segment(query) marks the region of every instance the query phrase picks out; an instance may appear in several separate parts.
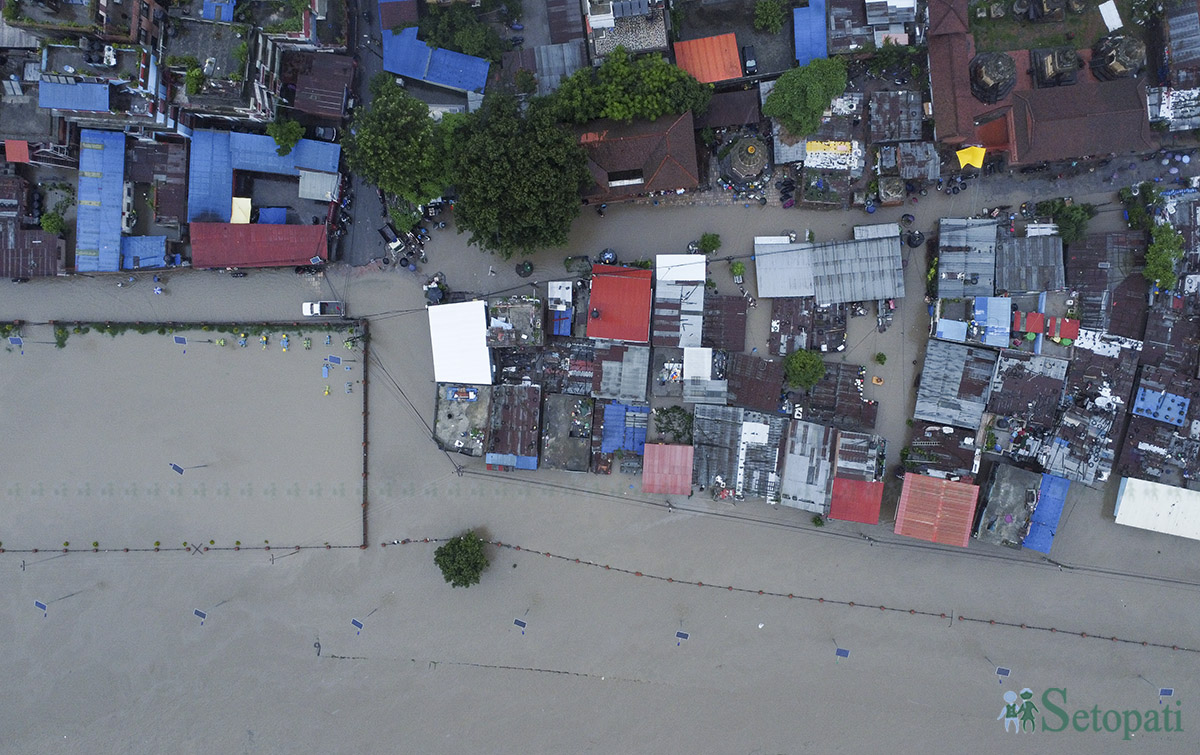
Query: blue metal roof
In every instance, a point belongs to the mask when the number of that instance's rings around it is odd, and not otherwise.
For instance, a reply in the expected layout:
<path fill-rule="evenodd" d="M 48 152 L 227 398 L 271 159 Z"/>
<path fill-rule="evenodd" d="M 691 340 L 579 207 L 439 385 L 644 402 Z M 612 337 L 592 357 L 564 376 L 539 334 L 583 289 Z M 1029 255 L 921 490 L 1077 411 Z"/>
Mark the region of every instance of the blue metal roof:
<path fill-rule="evenodd" d="M 261 224 L 286 224 L 287 207 L 265 207 L 259 209 L 258 220 L 257 222 Z"/>
<path fill-rule="evenodd" d="M 604 405 L 604 423 L 601 449 L 603 453 L 612 453 L 619 449 L 643 455 L 646 438 L 646 427 L 626 427 L 626 413 L 650 414 L 649 406 L 633 406 L 616 403 Z"/>
<path fill-rule="evenodd" d="M 81 131 L 78 191 L 77 196 L 76 269 L 81 272 L 114 272 L 119 270 L 122 244 L 122 204 L 124 184 L 125 134 L 120 132 L 86 129 Z"/>
<path fill-rule="evenodd" d="M 968 325 L 965 321 L 961 321 L 945 318 L 940 318 L 937 323 L 936 337 L 945 340 L 956 341 L 954 342 L 965 343 L 967 335 Z"/>
<path fill-rule="evenodd" d="M 166 266 L 166 236 L 124 236 L 121 241 L 122 269 L 127 270 L 162 268 Z"/>
<path fill-rule="evenodd" d="M 188 207 L 188 222 L 202 221 L 209 222 L 229 222 L 231 218 L 233 189 L 233 180 L 229 144 L 230 133 L 207 130 L 196 130 L 192 136 L 189 160 Z"/>
<path fill-rule="evenodd" d="M 109 83 L 61 83 L 44 81 L 39 83 L 38 106 L 42 108 L 90 112 L 109 112 Z"/>
<path fill-rule="evenodd" d="M 536 470 L 538 466 L 538 457 L 534 456 L 521 456 L 513 454 L 487 453 L 485 456 L 485 463 L 492 465 L 513 467 L 517 469 L 530 470 Z"/>
<path fill-rule="evenodd" d="M 827 41 L 825 0 L 811 0 L 806 8 L 793 8 L 793 18 L 795 45 L 795 57 L 800 66 L 806 65 L 813 60 L 826 58 L 828 54 Z"/>
<path fill-rule="evenodd" d="M 222 21 L 229 22 L 233 20 L 234 7 L 235 3 L 234 0 L 204 0 L 202 10 L 202 18 L 206 20 L 215 21 Z"/>
<path fill-rule="evenodd" d="M 1050 553 L 1052 543 L 1065 503 L 1070 484 L 1067 479 L 1043 473 L 1039 493 L 1038 503 L 1031 518 L 1030 528 L 1022 543 L 1024 547 L 1046 554 Z"/>
<path fill-rule="evenodd" d="M 417 38 L 417 27 L 407 27 L 398 34 L 386 29 L 382 32 L 384 69 L 391 73 L 448 88 L 464 91 L 482 92 L 486 84 L 490 64 L 487 60 L 439 48 L 433 49 Z"/>
<path fill-rule="evenodd" d="M 1004 297 L 976 297 L 974 301 L 973 317 L 977 326 L 982 330 L 981 340 L 986 345 L 1003 348 L 1008 346 L 1012 313 L 1012 300 Z"/>
<path fill-rule="evenodd" d="M 452 89 L 463 91 L 483 92 L 486 84 L 490 63 L 485 59 L 439 48 L 433 50 L 425 79 L 426 82 Z"/>
<path fill-rule="evenodd" d="M 198 129 L 192 134 L 188 196 L 189 221 L 230 222 L 233 193 L 233 170 L 239 170 L 293 176 L 297 176 L 303 170 L 337 174 L 340 157 L 340 144 L 301 139 L 288 155 L 278 156 L 276 142 L 271 136 Z"/>
<path fill-rule="evenodd" d="M 1180 427 L 1184 425 L 1190 404 L 1190 398 L 1160 391 L 1150 390 L 1139 386 L 1135 399 L 1132 412 L 1136 415 L 1156 420 Z"/>

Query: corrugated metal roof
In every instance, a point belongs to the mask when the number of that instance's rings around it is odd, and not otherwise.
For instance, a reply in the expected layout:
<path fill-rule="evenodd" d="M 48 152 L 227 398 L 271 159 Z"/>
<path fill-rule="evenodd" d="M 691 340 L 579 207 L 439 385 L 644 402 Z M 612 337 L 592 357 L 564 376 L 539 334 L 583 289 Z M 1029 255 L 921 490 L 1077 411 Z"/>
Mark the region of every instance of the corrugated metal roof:
<path fill-rule="evenodd" d="M 799 66 L 804 66 L 813 60 L 827 58 L 827 22 L 825 8 L 825 0 L 810 0 L 808 7 L 793 8 L 793 19 L 795 50 L 795 57 Z"/>
<path fill-rule="evenodd" d="M 968 323 L 964 321 L 955 320 L 947 318 L 941 318 L 937 320 L 935 336 L 938 338 L 959 343 L 965 343 L 967 337 L 968 327 Z"/>
<path fill-rule="evenodd" d="M 166 266 L 166 236 L 124 236 L 121 243 L 122 269 L 129 270 L 162 268 Z"/>
<path fill-rule="evenodd" d="M 941 161 L 934 143 L 930 142 L 902 142 L 898 148 L 898 157 L 897 161 L 900 177 L 906 179 L 937 180 L 940 176 Z"/>
<path fill-rule="evenodd" d="M 874 525 L 878 524 L 885 483 L 835 478 L 832 485 L 832 496 L 828 517 L 832 519 L 857 522 Z"/>
<path fill-rule="evenodd" d="M 713 83 L 742 77 L 741 59 L 735 34 L 729 33 L 710 37 L 676 42 L 674 46 L 677 66 L 689 73 L 701 83 Z"/>
<path fill-rule="evenodd" d="M 588 65 L 585 43 L 581 38 L 558 44 L 540 45 L 533 48 L 539 95 L 544 96 L 556 91 L 562 80 Z"/>
<path fill-rule="evenodd" d="M 892 237 L 818 243 L 760 243 L 757 237 L 755 243 L 755 266 L 759 295 L 764 298 L 813 296 L 821 307 L 838 303 L 904 297 L 904 281 L 900 240 L 898 234 Z"/>
<path fill-rule="evenodd" d="M 55 109 L 82 112 L 108 112 L 110 108 L 110 92 L 108 83 L 61 83 L 42 80 L 39 84 L 38 103 L 39 108 Z"/>
<path fill-rule="evenodd" d="M 785 417 L 767 415 L 734 407 L 699 405 L 695 408 L 693 424 L 694 478 L 700 485 L 713 485 L 717 476 L 722 478 L 726 486 L 746 496 L 775 500 L 778 492 L 780 451 L 788 423 Z"/>
<path fill-rule="evenodd" d="M 996 246 L 995 287 L 997 291 L 1013 294 L 1047 291 L 1059 291 L 1065 288 L 1065 277 L 1063 251 L 1061 236 L 1042 236 L 1010 238 L 999 241 Z"/>
<path fill-rule="evenodd" d="M 642 489 L 644 493 L 671 495 L 686 495 L 692 492 L 692 473 L 694 449 L 690 446 L 680 445 L 651 444 L 644 447 L 644 459 Z"/>
<path fill-rule="evenodd" d="M 245 267 L 278 267 L 310 264 L 309 260 L 315 256 L 324 261 L 329 256 L 325 225 L 274 225 L 195 222 L 190 225 L 193 265 L 198 268 Z"/>
<path fill-rule="evenodd" d="M 598 346 L 595 351 L 595 361 L 593 367 L 593 386 L 592 395 L 597 398 L 616 399 L 626 401 L 645 401 L 648 389 L 650 354 L 649 346 L 628 346 L 621 344 L 612 344 L 605 347 Z"/>
<path fill-rule="evenodd" d="M 439 48 L 432 49 L 417 38 L 417 27 L 409 27 L 398 33 L 387 30 L 382 31 L 384 69 L 391 73 L 448 88 L 466 92 L 482 92 L 486 83 L 490 64 L 487 60 Z"/>
<path fill-rule="evenodd" d="M 604 422 L 601 449 L 602 453 L 612 453 L 618 450 L 628 451 L 642 456 L 645 447 L 647 427 L 650 410 L 649 406 L 635 406 L 618 403 L 604 405 Z"/>
<path fill-rule="evenodd" d="M 833 472 L 834 445 L 837 432 L 831 428 L 804 421 L 793 421 L 785 442 L 783 472 L 780 485 L 781 501 L 782 505 L 822 514 L 827 513 L 830 500 Z"/>
<path fill-rule="evenodd" d="M 299 176 L 301 170 L 329 173 L 337 173 L 340 156 L 340 144 L 306 139 L 301 139 L 287 155 L 277 155 L 277 144 L 273 138 L 264 134 L 253 134 L 234 132 L 229 134 L 229 146 L 231 163 L 234 170 L 242 170 L 282 175 Z"/>
<path fill-rule="evenodd" d="M 929 422 L 971 429 L 978 428 L 990 394 L 990 386 L 997 354 L 989 350 L 932 339 L 928 342 L 925 361 L 917 396 L 915 417 Z"/>
<path fill-rule="evenodd" d="M 410 24 L 416 24 L 419 19 L 419 6 L 417 0 L 381 0 L 379 4 L 380 22 L 381 28 L 389 30 Z"/>
<path fill-rule="evenodd" d="M 30 161 L 29 148 L 29 143 L 25 140 L 6 139 L 5 142 L 5 158 L 8 162 L 27 163 Z"/>
<path fill-rule="evenodd" d="M 231 219 L 233 188 L 232 164 L 229 143 L 229 132 L 200 129 L 193 132 L 189 157 L 188 192 L 188 221 L 227 222 Z"/>
<path fill-rule="evenodd" d="M 895 533 L 940 544 L 965 547 L 969 542 L 979 490 L 976 486 L 967 483 L 950 481 L 907 472 L 897 512 Z"/>
<path fill-rule="evenodd" d="M 1064 478 L 1048 474 L 1042 474 L 1037 504 L 1031 518 L 1030 528 L 1022 543 L 1024 547 L 1049 555 L 1069 490 L 1070 482 Z"/>
<path fill-rule="evenodd" d="M 1176 0 L 1167 5 L 1166 20 L 1170 63 L 1177 67 L 1186 67 L 1200 62 L 1200 15 L 1196 2 L 1187 0 Z"/>
<path fill-rule="evenodd" d="M 923 120 L 922 96 L 919 92 L 881 90 L 872 94 L 870 102 L 869 134 L 871 143 L 917 141 L 922 137 Z"/>
<path fill-rule="evenodd" d="M 1011 323 L 1012 299 L 1000 297 L 975 297 L 973 304 L 973 319 L 980 330 L 981 340 L 985 345 L 1001 348 L 1008 346 L 1009 328 Z"/>
<path fill-rule="evenodd" d="M 76 244 L 76 270 L 82 272 L 114 272 L 120 270 L 125 152 L 126 135 L 122 132 L 83 129 L 80 136 L 80 154 L 79 167 Z"/>
<path fill-rule="evenodd" d="M 587 326 L 588 338 L 618 340 L 636 343 L 647 343 L 649 339 L 652 301 L 651 280 L 654 271 L 608 265 L 595 265 L 593 271 Z"/>
<path fill-rule="evenodd" d="M 938 256 L 938 296 L 942 298 L 963 298 L 971 296 L 991 296 L 995 294 L 994 282 L 996 263 L 997 221 L 977 218 L 942 218 L 939 225 Z"/>

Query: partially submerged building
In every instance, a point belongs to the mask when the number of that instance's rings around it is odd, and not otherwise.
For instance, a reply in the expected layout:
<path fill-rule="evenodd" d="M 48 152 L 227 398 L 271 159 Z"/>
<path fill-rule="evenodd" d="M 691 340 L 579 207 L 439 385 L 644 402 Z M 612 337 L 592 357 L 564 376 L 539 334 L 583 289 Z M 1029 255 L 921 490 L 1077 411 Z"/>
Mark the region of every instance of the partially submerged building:
<path fill-rule="evenodd" d="M 1049 427 L 1054 424 L 1058 411 L 1063 402 L 1068 364 L 1067 360 L 1032 354 L 1028 352 L 1006 349 L 1001 351 L 997 361 L 992 381 L 987 409 L 991 413 L 1008 417 L 1021 423 Z"/>
<path fill-rule="evenodd" d="M 784 376 L 783 360 L 767 359 L 748 354 L 734 353 L 729 356 L 727 372 L 728 404 L 766 413 L 775 413 L 781 411 Z"/>
<path fill-rule="evenodd" d="M 981 218 L 942 218 L 939 224 L 938 255 L 938 278 L 937 295 L 944 299 L 958 299 L 968 297 L 989 297 L 995 294 L 996 249 L 998 229 L 997 221 Z"/>
<path fill-rule="evenodd" d="M 932 339 L 928 343 L 925 361 L 917 394 L 915 417 L 920 420 L 973 430 L 978 428 L 990 397 L 992 377 L 997 359 L 995 353 L 988 350 Z"/>
<path fill-rule="evenodd" d="M 532 348 L 541 346 L 544 341 L 542 300 L 535 296 L 513 295 L 507 296 L 490 297 L 487 302 L 488 316 L 487 345 L 492 348 Z"/>
<path fill-rule="evenodd" d="M 614 343 L 605 343 L 595 345 L 591 396 L 597 398 L 642 403 L 646 401 L 649 382 L 650 348 L 643 346 L 630 346 Z"/>
<path fill-rule="evenodd" d="M 843 303 L 904 297 L 904 281 L 899 227 L 892 238 L 874 238 L 818 243 L 787 241 L 787 237 L 755 237 L 755 265 L 759 295 L 766 298 L 783 297 L 813 297 L 819 306 Z"/>
<path fill-rule="evenodd" d="M 649 444 L 644 447 L 644 465 L 642 477 L 642 489 L 644 493 L 671 495 L 689 495 L 692 491 L 693 447 L 684 445 Z"/>
<path fill-rule="evenodd" d="M 637 344 L 649 343 L 652 308 L 652 271 L 634 268 L 596 264 L 593 268 L 587 325 L 587 337 L 594 339 L 620 341 Z"/>
<path fill-rule="evenodd" d="M 1200 491 L 1189 490 L 1134 478 L 1122 478 L 1118 492 L 1115 510 L 1116 523 L 1147 530 L 1196 540 L 1200 540 Z"/>
<path fill-rule="evenodd" d="M 541 387 L 536 385 L 522 386 L 498 385 L 492 387 L 492 398 L 488 432 L 485 449 L 485 460 L 488 468 L 506 472 L 513 469 L 536 470 L 538 466 L 541 423 Z"/>
<path fill-rule="evenodd" d="M 439 383 L 435 385 L 436 396 L 433 438 L 440 449 L 473 457 L 483 457 L 491 413 L 491 387 L 485 386 Z"/>
<path fill-rule="evenodd" d="M 590 469 L 594 404 L 592 398 L 566 394 L 550 394 L 545 397 L 543 410 L 542 459 L 541 467 L 545 468 L 579 472 L 586 472 Z"/>
<path fill-rule="evenodd" d="M 972 484 L 947 480 L 907 472 L 898 507 L 894 533 L 944 545 L 967 547 L 971 534 L 979 492 L 979 488 Z"/>
<path fill-rule="evenodd" d="M 756 497 L 774 501 L 778 499 L 780 476 L 780 453 L 787 425 L 787 419 L 733 407 L 698 405 L 695 409 L 693 423 L 694 469 L 693 480 L 703 487 L 713 488 L 716 496 L 723 490 L 736 497 Z"/>
<path fill-rule="evenodd" d="M 986 502 L 975 535 L 982 542 L 1014 548 L 1024 547 L 1049 555 L 1070 485 L 1066 479 L 1005 464 L 996 465 L 984 498 Z"/>
<path fill-rule="evenodd" d="M 434 380 L 439 383 L 475 385 L 490 385 L 493 381 L 491 355 L 486 343 L 486 304 L 482 300 L 443 304 L 430 307 L 428 311 L 434 368 Z"/>
<path fill-rule="evenodd" d="M 661 254 L 656 257 L 654 302 L 653 306 L 651 344 L 657 347 L 698 347 L 702 345 L 705 306 L 706 256 L 697 254 Z"/>
<path fill-rule="evenodd" d="M 26 180 L 16 175 L 2 175 L 0 179 L 0 277 L 12 278 L 50 276 L 57 275 L 64 266 L 65 243 L 56 235 L 45 231 L 35 224 L 30 213 L 30 186 Z"/>

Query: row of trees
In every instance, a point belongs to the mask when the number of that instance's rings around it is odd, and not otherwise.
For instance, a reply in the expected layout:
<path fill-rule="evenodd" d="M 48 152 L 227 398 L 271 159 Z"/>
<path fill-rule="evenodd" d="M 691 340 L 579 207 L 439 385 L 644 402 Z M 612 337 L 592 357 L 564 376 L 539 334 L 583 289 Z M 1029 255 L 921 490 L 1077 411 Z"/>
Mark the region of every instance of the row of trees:
<path fill-rule="evenodd" d="M 633 58 L 621 47 L 608 56 L 599 68 L 583 68 L 564 80 L 551 98 L 557 115 L 563 122 L 580 124 L 599 118 L 607 118 L 628 123 L 635 119 L 654 120 L 663 115 L 684 113 L 690 110 L 699 115 L 706 111 L 712 92 L 712 84 L 702 84 L 689 74 L 657 55 Z"/>

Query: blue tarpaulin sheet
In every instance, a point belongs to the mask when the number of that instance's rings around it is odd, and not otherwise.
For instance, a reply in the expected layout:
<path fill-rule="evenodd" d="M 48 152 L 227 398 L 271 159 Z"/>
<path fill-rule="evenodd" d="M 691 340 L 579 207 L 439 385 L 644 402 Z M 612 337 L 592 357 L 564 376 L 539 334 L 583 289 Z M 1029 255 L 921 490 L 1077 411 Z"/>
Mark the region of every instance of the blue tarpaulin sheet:
<path fill-rule="evenodd" d="M 409 27 L 396 34 L 387 29 L 382 32 L 384 69 L 390 73 L 461 91 L 482 92 L 486 84 L 489 67 L 488 60 L 438 48 L 434 50 L 417 38 L 417 27 Z"/>
<path fill-rule="evenodd" d="M 965 343 L 967 336 L 968 324 L 964 321 L 954 320 L 946 318 L 942 318 L 937 321 L 936 337 L 945 340 L 953 341 L 961 343 Z"/>
<path fill-rule="evenodd" d="M 976 297 L 974 301 L 973 317 L 976 324 L 982 331 L 982 342 L 987 345 L 1002 348 L 1007 347 L 1012 316 L 1012 308 L 1011 299 L 1000 297 Z"/>
<path fill-rule="evenodd" d="M 646 426 L 632 427 L 626 423 L 627 414 L 649 414 L 649 407 L 624 405 L 613 403 L 604 406 L 604 423 L 601 449 L 603 453 L 612 453 L 619 449 L 632 452 L 643 455 L 646 436 Z"/>
<path fill-rule="evenodd" d="M 78 191 L 76 247 L 76 269 L 80 272 L 117 272 L 120 268 L 122 241 L 122 210 L 126 136 L 121 132 L 86 129 L 81 132 Z"/>
<path fill-rule="evenodd" d="M 556 310 L 552 312 L 552 334 L 560 336 L 570 336 L 572 332 L 573 309 L 569 308 L 565 310 Z"/>
<path fill-rule="evenodd" d="M 286 224 L 287 207 L 267 207 L 259 209 L 258 223 L 263 224 Z"/>
<path fill-rule="evenodd" d="M 793 18 L 795 45 L 795 56 L 799 66 L 803 66 L 816 59 L 823 59 L 827 57 L 827 44 L 825 0 L 810 0 L 807 7 L 793 9 Z"/>
<path fill-rule="evenodd" d="M 1023 546 L 1047 555 L 1050 553 L 1051 547 L 1064 506 L 1070 483 L 1067 479 L 1043 473 L 1039 493 L 1039 499 L 1031 519 L 1030 529 L 1023 541 Z"/>
<path fill-rule="evenodd" d="M 109 91 L 109 83 L 75 83 L 71 84 L 45 81 L 39 83 L 38 106 L 43 108 L 90 112 L 108 112 L 110 108 Z"/>
<path fill-rule="evenodd" d="M 231 0 L 204 0 L 202 10 L 202 18 L 206 20 L 222 22 L 232 22 L 235 3 Z"/>
<path fill-rule="evenodd" d="M 124 236 L 121 242 L 122 269 L 127 270 L 162 268 L 167 265 L 166 252 L 166 236 Z"/>

